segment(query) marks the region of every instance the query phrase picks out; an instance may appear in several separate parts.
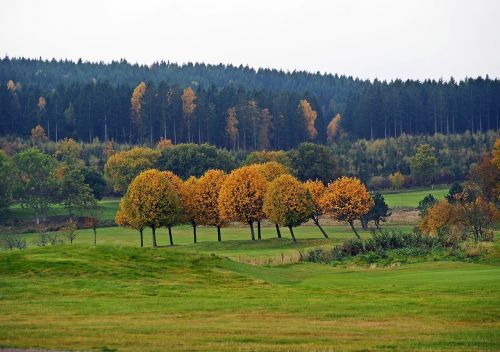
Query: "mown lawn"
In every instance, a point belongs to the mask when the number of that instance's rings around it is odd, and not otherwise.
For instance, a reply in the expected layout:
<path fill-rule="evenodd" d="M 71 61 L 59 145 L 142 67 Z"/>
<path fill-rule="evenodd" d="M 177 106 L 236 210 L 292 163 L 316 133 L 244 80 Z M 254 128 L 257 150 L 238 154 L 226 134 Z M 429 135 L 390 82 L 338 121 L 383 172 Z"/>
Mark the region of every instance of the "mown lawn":
<path fill-rule="evenodd" d="M 365 351 L 376 350 L 491 351 L 500 349 L 500 267 L 491 265 L 457 262 L 435 262 L 406 265 L 394 268 L 336 267 L 319 264 L 301 263 L 289 265 L 255 266 L 234 261 L 202 250 L 209 243 L 168 248 L 138 248 L 116 245 L 62 245 L 0 253 L 0 347 L 30 347 L 73 350 L 120 351 L 236 351 L 324 351 L 328 350 Z M 261 249 L 276 247 L 277 240 L 265 240 L 260 242 Z M 243 253 L 249 241 L 238 241 Z M 214 243 L 209 250 L 227 245 Z"/>

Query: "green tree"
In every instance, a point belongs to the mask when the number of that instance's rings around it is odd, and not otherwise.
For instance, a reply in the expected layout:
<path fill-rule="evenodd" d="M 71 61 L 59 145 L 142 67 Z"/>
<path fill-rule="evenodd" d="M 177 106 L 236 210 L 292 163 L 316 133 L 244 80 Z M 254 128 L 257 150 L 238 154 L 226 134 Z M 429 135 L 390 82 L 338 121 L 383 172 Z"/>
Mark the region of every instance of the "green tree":
<path fill-rule="evenodd" d="M 309 179 L 312 180 L 318 179 L 325 183 L 328 183 L 339 175 L 339 168 L 338 163 L 331 150 L 325 146 L 307 142 L 305 143 L 301 143 L 297 148 L 290 151 L 289 156 L 291 160 L 291 165 L 300 180 L 304 181 Z"/>
<path fill-rule="evenodd" d="M 16 169 L 15 165 L 12 161 L 3 150 L 0 150 L 0 212 L 1 212 L 8 208 L 12 204 L 13 200 L 13 196 L 16 188 L 17 180 Z"/>
<path fill-rule="evenodd" d="M 19 185 L 16 193 L 21 205 L 22 206 L 33 210 L 37 225 L 40 223 L 40 219 L 45 220 L 49 209 L 57 199 L 58 193 L 58 184 L 57 180 L 54 176 L 56 165 L 56 160 L 49 155 L 42 152 L 36 148 L 31 148 L 16 154 L 14 158 L 15 163 L 19 172 Z"/>
<path fill-rule="evenodd" d="M 461 184 L 457 182 L 454 182 L 451 186 L 449 190 L 447 195 L 445 197 L 449 203 L 453 204 L 454 203 L 458 201 L 457 196 L 462 194 L 462 193 L 464 190 Z"/>
<path fill-rule="evenodd" d="M 418 146 L 415 154 L 410 160 L 410 164 L 412 175 L 414 180 L 417 184 L 421 184 L 430 185 L 435 179 L 437 172 L 438 163 L 435 154 L 435 149 L 428 144 L 423 144 Z"/>
<path fill-rule="evenodd" d="M 365 215 L 361 216 L 361 223 L 364 230 L 368 229 L 368 224 L 370 221 L 374 221 L 376 227 L 379 228 L 381 222 L 385 222 L 387 218 L 392 214 L 389 212 L 389 208 L 385 201 L 384 197 L 378 192 L 374 194 L 373 193 L 372 197 L 374 204 L 370 211 Z"/>
<path fill-rule="evenodd" d="M 428 209 L 438 202 L 435 197 L 431 194 L 429 194 L 423 198 L 419 203 L 417 207 L 420 216 L 423 216 L 427 214 Z"/>

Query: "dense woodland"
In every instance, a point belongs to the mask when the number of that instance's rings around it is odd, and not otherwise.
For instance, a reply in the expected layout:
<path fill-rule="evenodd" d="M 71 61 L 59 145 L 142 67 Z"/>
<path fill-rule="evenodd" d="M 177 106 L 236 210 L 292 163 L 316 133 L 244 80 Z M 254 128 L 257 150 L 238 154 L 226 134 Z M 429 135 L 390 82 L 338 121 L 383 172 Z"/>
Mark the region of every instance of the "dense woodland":
<path fill-rule="evenodd" d="M 324 144 L 341 140 L 372 139 L 412 135 L 449 134 L 498 130 L 500 109 L 500 80 L 483 78 L 443 81 L 368 81 L 350 77 L 319 73 L 291 72 L 224 65 L 157 63 L 150 66 L 131 64 L 123 60 L 108 64 L 4 57 L 0 62 L 0 135 L 28 137 L 36 124 L 43 126 L 50 140 L 54 141 L 69 137 L 82 141 L 112 140 L 118 143 L 135 143 L 155 145 L 160 138 L 171 139 L 175 144 L 188 142 L 213 144 L 219 147 L 248 151 L 265 149 L 288 150 L 306 141 Z M 343 118 L 331 123 L 337 113 Z"/>

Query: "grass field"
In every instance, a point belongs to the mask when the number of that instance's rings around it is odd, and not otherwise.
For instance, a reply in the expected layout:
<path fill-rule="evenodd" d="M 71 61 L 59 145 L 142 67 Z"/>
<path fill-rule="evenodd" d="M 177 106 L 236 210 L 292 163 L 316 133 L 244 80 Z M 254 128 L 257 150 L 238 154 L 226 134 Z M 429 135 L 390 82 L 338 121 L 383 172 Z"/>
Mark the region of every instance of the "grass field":
<path fill-rule="evenodd" d="M 416 208 L 418 204 L 423 198 L 429 194 L 431 194 L 437 199 L 445 198 L 444 197 L 448 192 L 449 188 L 433 188 L 435 189 L 413 190 L 406 190 L 395 192 L 382 192 L 385 200 L 389 207 Z"/>
<path fill-rule="evenodd" d="M 303 263 L 286 264 L 288 258 L 307 247 L 330 246 L 352 235 L 344 226 L 327 227 L 332 237 L 326 241 L 314 227 L 306 226 L 298 229 L 299 244 L 292 244 L 289 238 L 275 239 L 273 228 L 264 228 L 262 241 L 248 241 L 248 228 L 223 229 L 223 243 L 215 242 L 215 231 L 204 228 L 199 230 L 199 244 L 192 244 L 191 230 L 188 226 L 175 228 L 176 247 L 138 248 L 138 236 L 134 232 L 116 228 L 99 229 L 98 247 L 91 246 L 91 233 L 83 230 L 74 245 L 66 244 L 0 253 L 0 346 L 74 350 L 117 351 L 154 351 L 177 350 L 249 351 L 402 350 L 492 351 L 500 349 L 500 267 L 496 265 L 450 261 L 428 262 L 391 267 L 374 268 Z M 166 245 L 166 232 L 160 231 L 160 245 Z M 35 235 L 25 234 L 29 242 Z"/>

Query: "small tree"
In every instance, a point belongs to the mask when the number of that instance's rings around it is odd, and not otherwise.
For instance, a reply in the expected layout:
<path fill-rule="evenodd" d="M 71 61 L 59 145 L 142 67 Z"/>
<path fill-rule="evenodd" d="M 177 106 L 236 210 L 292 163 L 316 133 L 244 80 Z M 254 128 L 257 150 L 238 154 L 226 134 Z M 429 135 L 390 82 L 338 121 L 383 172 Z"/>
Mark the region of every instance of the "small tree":
<path fill-rule="evenodd" d="M 86 217 L 85 219 L 86 225 L 92 228 L 94 237 L 94 245 L 98 244 L 97 243 L 97 228 L 103 213 L 103 208 L 99 206 L 97 201 L 92 194 L 88 193 L 82 200 L 81 207 Z"/>
<path fill-rule="evenodd" d="M 429 185 L 434 181 L 437 170 L 437 159 L 435 155 L 435 149 L 428 144 L 423 144 L 418 146 L 415 154 L 410 160 L 410 165 L 412 174 L 414 179 L 417 183 L 422 184 Z"/>
<path fill-rule="evenodd" d="M 69 219 L 66 223 L 66 224 L 61 230 L 62 233 L 65 238 L 70 241 L 70 244 L 72 244 L 77 235 L 77 231 L 78 229 L 77 225 L 77 221 L 73 219 Z"/>
<path fill-rule="evenodd" d="M 432 194 L 429 194 L 423 198 L 419 203 L 417 207 L 417 208 L 419 211 L 419 216 L 423 216 L 426 215 L 428 209 L 438 202 Z"/>
<path fill-rule="evenodd" d="M 309 192 L 311 196 L 313 203 L 313 210 L 311 214 L 311 218 L 317 227 L 318 227 L 325 238 L 328 238 L 328 235 L 321 226 L 319 222 L 320 215 L 323 215 L 323 209 L 320 203 L 320 201 L 325 191 L 325 187 L 322 181 L 318 180 L 315 181 L 309 180 L 304 183 L 304 185 Z"/>
<path fill-rule="evenodd" d="M 310 194 L 304 185 L 293 176 L 285 174 L 277 178 L 269 184 L 266 194 L 264 204 L 264 212 L 270 220 L 282 226 L 288 226 L 293 242 L 297 242 L 292 228 L 298 226 L 309 219 L 314 208 L 313 202 Z"/>
<path fill-rule="evenodd" d="M 379 193 L 375 193 L 372 197 L 374 205 L 367 214 L 361 217 L 361 223 L 364 230 L 368 228 L 369 221 L 374 221 L 376 227 L 379 228 L 380 226 L 380 222 L 385 222 L 386 220 L 391 214 L 389 211 L 389 208 L 385 201 L 384 197 Z"/>
<path fill-rule="evenodd" d="M 454 182 L 451 186 L 449 190 L 447 195 L 445 197 L 448 202 L 452 204 L 458 201 L 458 199 L 462 194 L 464 190 L 460 183 L 456 182 Z"/>
<path fill-rule="evenodd" d="M 249 225 L 251 232 L 251 239 L 255 240 L 254 230 L 253 226 L 254 222 L 259 221 L 265 217 L 262 209 L 266 190 L 266 181 L 253 166 L 246 166 L 235 170 L 230 174 L 222 185 L 218 202 L 218 206 L 221 218 L 225 221 L 238 221 Z"/>
<path fill-rule="evenodd" d="M 129 200 L 132 211 L 140 220 L 140 222 L 145 224 L 152 229 L 153 248 L 157 246 L 156 235 L 156 229 L 163 226 L 173 223 L 177 220 L 181 211 L 181 207 L 179 197 L 171 182 L 160 171 L 152 169 L 143 172 L 136 177 L 129 187 Z"/>
<path fill-rule="evenodd" d="M 226 222 L 221 218 L 218 206 L 218 200 L 222 186 L 227 177 L 227 176 L 222 170 L 209 170 L 199 179 L 198 186 L 197 202 L 199 207 L 198 218 L 198 223 L 204 225 L 213 226 L 217 227 L 217 236 L 219 243 L 221 240 L 221 228 Z"/>
<path fill-rule="evenodd" d="M 373 206 L 373 201 L 364 184 L 357 178 L 342 177 L 329 184 L 321 200 L 321 205 L 324 209 L 325 213 L 331 216 L 338 221 L 347 222 L 358 239 L 361 239 L 354 226 L 354 221 L 361 218 L 364 215 L 368 213 Z"/>
<path fill-rule="evenodd" d="M 391 184 L 391 186 L 394 190 L 398 190 L 402 188 L 404 185 L 406 181 L 406 177 L 400 172 L 399 171 L 395 173 L 394 173 L 389 176 L 389 180 Z"/>

